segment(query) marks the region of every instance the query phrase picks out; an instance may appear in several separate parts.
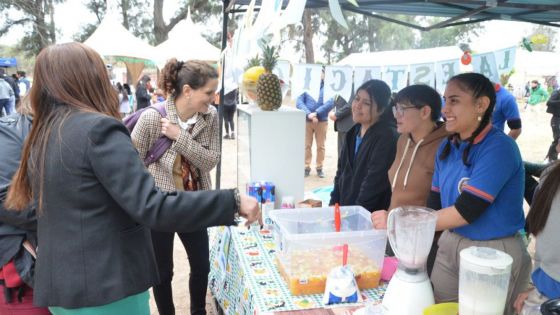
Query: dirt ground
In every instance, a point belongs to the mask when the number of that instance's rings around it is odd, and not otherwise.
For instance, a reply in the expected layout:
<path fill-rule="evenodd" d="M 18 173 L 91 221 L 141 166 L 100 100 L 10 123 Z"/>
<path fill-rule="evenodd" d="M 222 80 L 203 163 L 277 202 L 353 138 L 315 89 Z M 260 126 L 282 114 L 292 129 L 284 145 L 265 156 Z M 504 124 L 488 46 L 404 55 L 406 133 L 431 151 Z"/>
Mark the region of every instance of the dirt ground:
<path fill-rule="evenodd" d="M 523 128 L 522 133 L 517 140 L 524 160 L 535 162 L 542 162 L 547 152 L 552 139 L 552 134 L 550 126 L 550 115 L 546 113 L 544 104 L 539 104 L 532 110 L 528 109 L 521 112 Z M 189 314 L 188 276 L 189 268 L 187 257 L 185 251 L 177 237 L 176 237 L 174 254 L 175 270 L 173 282 L 173 293 L 177 315 Z M 305 179 L 305 192 L 310 191 L 316 188 L 331 185 L 336 171 L 337 159 L 337 135 L 334 131 L 332 120 L 329 124 L 326 146 L 326 155 L 324 163 L 325 178 L 319 178 L 314 171 L 314 159 L 311 166 L 312 170 L 311 175 Z M 237 165 L 237 151 L 236 140 L 223 140 L 222 153 L 222 165 L 221 188 L 234 188 L 237 181 L 236 169 Z M 207 301 L 207 308 L 208 314 L 215 314 L 211 302 L 211 296 L 208 292 Z M 153 297 L 150 300 L 151 314 L 158 314 Z M 534 246 L 530 246 L 530 253 L 534 250 Z M 315 152 L 315 146 L 312 151 Z"/>

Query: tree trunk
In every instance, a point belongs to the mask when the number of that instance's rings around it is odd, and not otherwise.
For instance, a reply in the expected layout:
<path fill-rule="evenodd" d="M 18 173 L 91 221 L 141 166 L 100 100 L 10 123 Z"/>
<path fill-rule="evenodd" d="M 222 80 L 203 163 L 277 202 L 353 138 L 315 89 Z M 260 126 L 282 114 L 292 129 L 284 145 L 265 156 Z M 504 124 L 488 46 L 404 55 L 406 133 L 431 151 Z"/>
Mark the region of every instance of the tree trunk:
<path fill-rule="evenodd" d="M 313 36 L 312 19 L 311 17 L 312 13 L 309 9 L 305 9 L 303 17 L 303 40 L 305 51 L 306 63 L 314 63 Z"/>
<path fill-rule="evenodd" d="M 56 43 L 56 33 L 54 17 L 54 11 L 53 0 L 48 0 L 48 5 L 47 7 L 50 19 L 49 27 L 50 43 L 48 44 Z"/>
<path fill-rule="evenodd" d="M 129 23 L 128 15 L 129 5 L 129 0 L 121 0 L 121 9 L 123 20 L 123 25 L 128 31 L 130 26 Z"/>
<path fill-rule="evenodd" d="M 366 18 L 367 21 L 366 21 L 368 28 L 368 39 L 369 51 L 372 52 L 376 50 L 375 43 L 375 30 L 374 19 L 372 18 Z"/>
<path fill-rule="evenodd" d="M 43 2 L 43 0 L 37 0 L 36 3 L 34 15 L 35 19 L 34 27 L 37 35 L 37 46 L 39 47 L 39 51 L 45 47 L 49 45 L 49 39 L 48 28 L 45 22 L 45 9 L 46 3 Z"/>
<path fill-rule="evenodd" d="M 168 34 L 167 27 L 163 18 L 163 4 L 164 0 L 155 0 L 154 3 L 154 27 L 155 45 L 158 45 L 168 39 Z"/>

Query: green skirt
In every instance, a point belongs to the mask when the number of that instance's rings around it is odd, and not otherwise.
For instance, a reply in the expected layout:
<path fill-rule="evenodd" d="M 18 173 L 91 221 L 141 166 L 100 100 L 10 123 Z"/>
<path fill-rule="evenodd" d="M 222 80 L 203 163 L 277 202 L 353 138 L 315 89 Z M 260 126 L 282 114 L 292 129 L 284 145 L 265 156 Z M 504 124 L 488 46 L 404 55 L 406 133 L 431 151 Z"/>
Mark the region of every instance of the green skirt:
<path fill-rule="evenodd" d="M 149 300 L 149 295 L 148 291 L 144 291 L 144 292 L 121 299 L 112 303 L 100 306 L 88 307 L 72 309 L 68 309 L 60 307 L 49 307 L 50 312 L 54 315 L 120 315 L 125 314 L 146 315 L 150 315 Z"/>

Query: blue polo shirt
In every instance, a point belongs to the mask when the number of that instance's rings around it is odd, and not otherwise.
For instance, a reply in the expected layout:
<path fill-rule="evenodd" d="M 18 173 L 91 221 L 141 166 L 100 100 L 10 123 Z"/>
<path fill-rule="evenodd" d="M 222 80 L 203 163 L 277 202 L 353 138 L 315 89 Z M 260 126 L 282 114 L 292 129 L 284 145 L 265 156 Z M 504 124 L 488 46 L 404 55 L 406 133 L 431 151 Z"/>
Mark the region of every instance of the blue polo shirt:
<path fill-rule="evenodd" d="M 456 142 L 452 141 L 450 154 L 443 161 L 439 157 L 448 140 L 444 140 L 438 150 L 432 184 L 432 190 L 440 193 L 442 208 L 453 206 L 459 196 L 463 192 L 471 194 L 490 203 L 487 209 L 472 223 L 452 230 L 466 238 L 474 240 L 491 240 L 511 236 L 524 227 L 525 223 L 523 208 L 524 176 L 524 170 L 520 153 L 516 143 L 502 131 L 490 125 L 474 140 L 468 155 L 469 166 L 464 165 L 462 158 L 463 152 L 467 146 L 466 142 Z"/>
<path fill-rule="evenodd" d="M 494 110 L 492 116 L 492 124 L 498 129 L 503 131 L 505 126 L 506 121 L 518 120 L 522 119 L 520 117 L 518 106 L 516 102 L 515 97 L 508 91 L 504 88 L 498 85 L 496 89 L 496 102 Z"/>

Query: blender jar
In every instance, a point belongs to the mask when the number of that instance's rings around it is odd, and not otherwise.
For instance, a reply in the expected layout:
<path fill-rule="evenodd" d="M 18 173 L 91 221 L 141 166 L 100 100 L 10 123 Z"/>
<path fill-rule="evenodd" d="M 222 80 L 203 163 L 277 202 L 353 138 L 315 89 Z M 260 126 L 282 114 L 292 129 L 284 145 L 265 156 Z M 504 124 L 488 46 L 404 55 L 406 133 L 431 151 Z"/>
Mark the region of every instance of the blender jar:
<path fill-rule="evenodd" d="M 459 296 L 459 314 L 464 315 L 502 315 L 504 311 L 510 278 L 511 268 L 513 260 L 511 256 L 506 253 L 495 249 L 484 247 L 472 247 L 461 250 L 460 255 Z"/>

